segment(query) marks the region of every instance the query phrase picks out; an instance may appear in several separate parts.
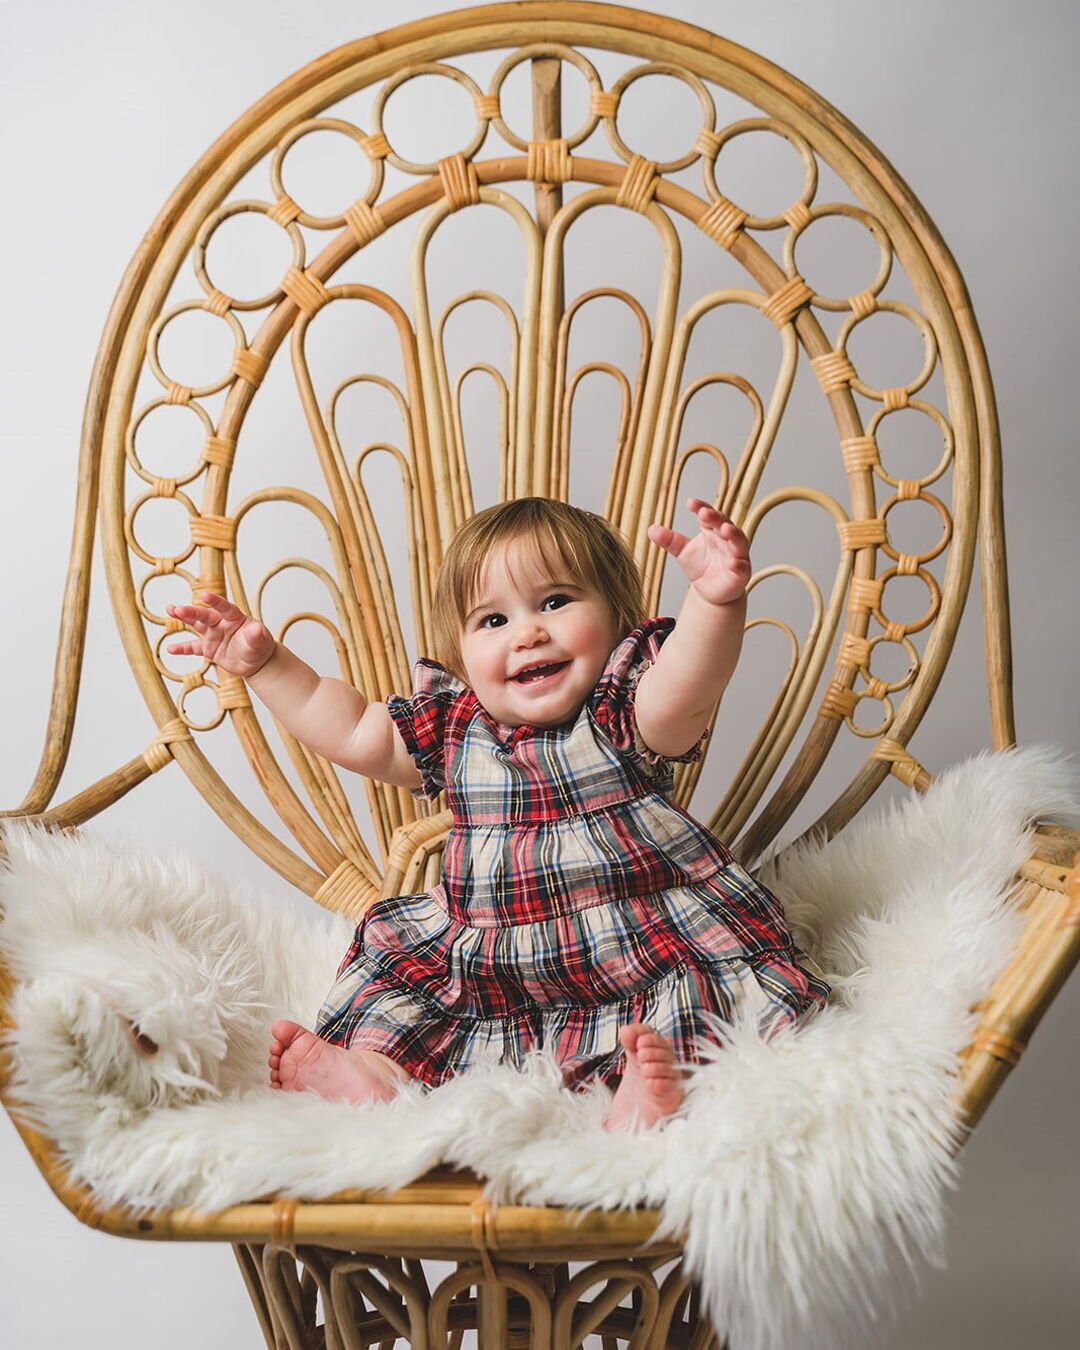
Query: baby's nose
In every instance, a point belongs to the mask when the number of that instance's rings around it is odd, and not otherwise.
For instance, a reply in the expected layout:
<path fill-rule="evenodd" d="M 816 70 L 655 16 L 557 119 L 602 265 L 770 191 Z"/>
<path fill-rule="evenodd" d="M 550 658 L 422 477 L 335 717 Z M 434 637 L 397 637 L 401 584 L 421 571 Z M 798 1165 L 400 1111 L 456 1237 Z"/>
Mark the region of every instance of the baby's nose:
<path fill-rule="evenodd" d="M 515 648 L 525 648 L 537 645 L 547 640 L 547 633 L 545 628 L 538 620 L 530 618 L 518 624 L 515 634 Z"/>

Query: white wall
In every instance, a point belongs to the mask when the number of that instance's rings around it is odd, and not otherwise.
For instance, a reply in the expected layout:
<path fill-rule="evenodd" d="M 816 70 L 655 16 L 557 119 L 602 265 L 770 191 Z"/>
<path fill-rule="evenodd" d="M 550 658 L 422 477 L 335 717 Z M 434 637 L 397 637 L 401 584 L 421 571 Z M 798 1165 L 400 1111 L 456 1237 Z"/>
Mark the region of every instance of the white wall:
<path fill-rule="evenodd" d="M 6 576 L 0 694 L 5 722 L 0 760 L 0 807 L 15 806 L 34 772 L 44 727 L 71 512 L 82 400 L 101 328 L 118 280 L 140 237 L 173 186 L 222 129 L 273 84 L 318 54 L 390 22 L 385 6 L 330 0 L 304 7 L 277 0 L 190 0 L 181 6 L 105 0 L 95 7 L 41 3 L 7 24 L 0 65 L 4 210 L 0 225 L 7 274 L 1 343 L 3 485 L 0 495 L 0 551 Z M 970 288 L 996 380 L 1005 452 L 1020 738 L 1077 745 L 1074 681 L 1078 664 L 1075 521 L 1080 475 L 1072 408 L 1078 359 L 1075 242 L 1078 148 L 1073 60 L 1080 37 L 1080 11 L 1066 0 L 1035 0 L 1025 8 L 999 0 L 911 0 L 899 7 L 868 0 L 762 0 L 742 6 L 670 0 L 654 8 L 714 30 L 770 58 L 824 95 L 876 142 L 919 195 L 954 252 Z M 1071 1344 L 1076 1325 L 1080 1206 L 1075 1140 L 1080 1117 L 1075 1042 L 1080 1016 L 1080 986 L 1067 989 L 970 1147 L 952 1224 L 948 1272 L 929 1279 L 926 1299 L 905 1315 L 890 1344 L 941 1347 Z M 257 1346 L 260 1339 L 227 1249 L 126 1243 L 84 1230 L 50 1197 L 5 1117 L 0 1124 L 5 1222 L 0 1230 L 0 1342 L 14 1350 L 42 1350 L 64 1342 L 105 1347 Z M 151 723 L 112 639 L 106 602 L 97 587 L 83 718 L 65 785 L 71 792 L 136 753 L 152 735 Z M 280 897 L 286 888 L 234 840 L 176 772 L 159 774 L 108 816 L 106 826 L 152 843 L 177 838 L 223 874 L 253 878 Z M 953 757 L 980 747 L 963 681 L 950 684 L 936 734 Z M 437 12 L 444 6 L 397 0 L 395 23 Z"/>

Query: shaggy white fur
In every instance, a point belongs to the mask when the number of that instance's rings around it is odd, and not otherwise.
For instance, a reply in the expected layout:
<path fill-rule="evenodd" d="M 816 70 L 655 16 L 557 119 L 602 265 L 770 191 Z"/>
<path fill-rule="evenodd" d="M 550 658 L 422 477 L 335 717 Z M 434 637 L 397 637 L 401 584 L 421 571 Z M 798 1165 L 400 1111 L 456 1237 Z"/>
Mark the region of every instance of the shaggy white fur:
<path fill-rule="evenodd" d="M 768 870 L 802 945 L 820 962 L 837 993 L 823 1013 L 766 1044 L 745 1026 L 719 1029 L 725 1045 L 693 1074 L 684 1111 L 643 1136 L 602 1130 L 608 1093 L 567 1094 L 552 1063 L 540 1055 L 520 1074 L 503 1068 L 472 1072 L 431 1093 L 407 1091 L 390 1104 L 360 1107 L 270 1091 L 265 1082 L 266 1028 L 280 1014 L 310 1023 L 350 935 L 346 921 L 319 913 L 303 920 L 215 884 L 181 856 L 158 858 L 84 833 L 76 838 L 8 825 L 9 859 L 0 880 L 3 946 L 18 986 L 14 1001 L 17 1090 L 71 1167 L 107 1204 L 223 1206 L 272 1191 L 314 1197 L 345 1187 L 398 1187 L 440 1162 L 468 1167 L 488 1178 L 496 1199 L 593 1207 L 649 1205 L 663 1208 L 665 1231 L 685 1233 L 688 1266 L 700 1278 L 709 1313 L 735 1350 L 863 1343 L 923 1261 L 942 1262 L 943 1189 L 955 1179 L 952 1091 L 957 1057 L 973 1029 L 970 1010 L 1006 962 L 1018 925 L 1003 899 L 1025 852 L 1025 822 L 1075 809 L 1075 782 L 1060 758 L 1047 750 L 981 756 L 943 776 L 930 792 L 849 828 L 839 840 L 787 850 Z M 152 1058 L 138 1052 L 132 1024 L 161 1048 Z"/>

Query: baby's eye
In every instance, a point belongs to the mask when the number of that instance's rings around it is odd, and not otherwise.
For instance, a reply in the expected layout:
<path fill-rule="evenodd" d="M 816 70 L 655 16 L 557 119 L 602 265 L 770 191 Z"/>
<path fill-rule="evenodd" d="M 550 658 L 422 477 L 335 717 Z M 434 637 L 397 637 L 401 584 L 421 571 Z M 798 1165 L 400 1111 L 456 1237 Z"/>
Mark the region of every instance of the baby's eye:
<path fill-rule="evenodd" d="M 503 626 L 506 622 L 506 616 L 497 612 L 493 612 L 483 616 L 479 621 L 478 627 L 482 629 L 491 629 Z"/>
<path fill-rule="evenodd" d="M 572 597 L 562 593 L 556 593 L 546 598 L 541 605 L 541 612 L 547 612 L 559 609 L 572 602 Z"/>

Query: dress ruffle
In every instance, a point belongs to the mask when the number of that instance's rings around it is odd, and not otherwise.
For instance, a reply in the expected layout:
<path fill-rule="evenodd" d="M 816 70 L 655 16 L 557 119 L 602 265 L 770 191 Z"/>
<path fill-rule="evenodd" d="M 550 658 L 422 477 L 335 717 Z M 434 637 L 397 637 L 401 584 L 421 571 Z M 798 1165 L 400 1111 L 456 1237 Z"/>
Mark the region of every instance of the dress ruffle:
<path fill-rule="evenodd" d="M 641 1020 L 671 1040 L 681 1062 L 696 1062 L 713 1033 L 712 1020 L 745 1023 L 769 1038 L 827 998 L 828 987 L 801 966 L 799 949 L 759 947 L 748 957 L 739 920 L 710 887 L 703 887 L 588 908 L 559 918 L 513 927 L 474 928 L 454 921 L 441 906 L 439 891 L 383 900 L 371 909 L 342 965 L 340 978 L 320 1014 L 319 1034 L 332 1041 L 386 1053 L 421 1082 L 434 1087 L 479 1060 L 520 1066 L 529 1052 L 546 1047 L 555 1051 L 569 1086 L 594 1077 L 613 1085 L 623 1070 L 619 1028 Z M 770 904 L 770 894 L 760 887 L 760 904 Z"/>

